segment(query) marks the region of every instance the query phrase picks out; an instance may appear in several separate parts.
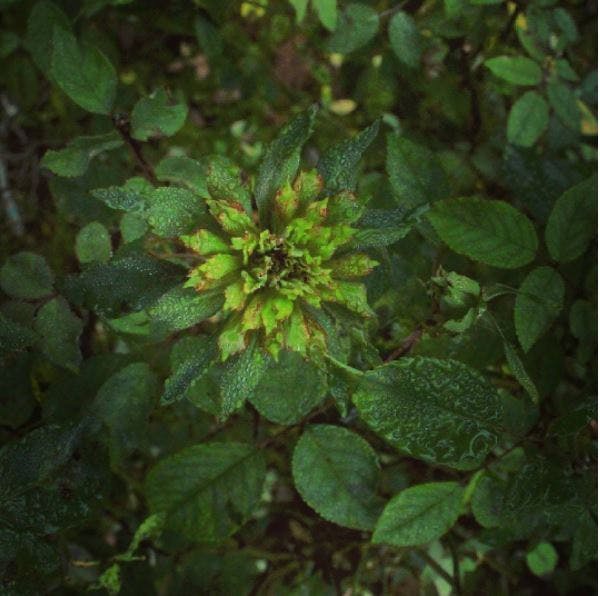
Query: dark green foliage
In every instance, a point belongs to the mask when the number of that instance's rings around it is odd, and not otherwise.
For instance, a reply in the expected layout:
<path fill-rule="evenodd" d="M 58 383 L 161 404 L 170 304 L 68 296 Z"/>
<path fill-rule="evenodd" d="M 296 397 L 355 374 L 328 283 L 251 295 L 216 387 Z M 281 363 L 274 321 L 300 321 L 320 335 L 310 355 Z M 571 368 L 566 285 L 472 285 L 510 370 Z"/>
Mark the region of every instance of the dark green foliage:
<path fill-rule="evenodd" d="M 597 23 L 594 2 L 474 0 L 326 0 L 150 2 L 123 0 L 0 0 L 0 594 L 251 595 L 418 594 L 440 596 L 592 594 L 597 592 Z"/>

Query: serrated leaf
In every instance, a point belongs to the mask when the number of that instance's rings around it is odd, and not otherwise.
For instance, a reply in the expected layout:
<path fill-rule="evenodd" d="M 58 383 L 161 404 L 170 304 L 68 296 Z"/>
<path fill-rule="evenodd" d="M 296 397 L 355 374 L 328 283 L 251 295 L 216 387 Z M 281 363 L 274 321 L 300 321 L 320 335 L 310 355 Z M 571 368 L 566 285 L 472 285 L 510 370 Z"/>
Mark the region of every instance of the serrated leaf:
<path fill-rule="evenodd" d="M 57 297 L 43 305 L 38 312 L 34 324 L 34 329 L 40 335 L 39 345 L 42 352 L 54 363 L 76 372 L 82 360 L 79 344 L 79 337 L 83 329 L 83 322 L 71 312 L 67 303 L 62 297 Z"/>
<path fill-rule="evenodd" d="M 241 407 L 259 382 L 265 372 L 267 364 L 266 354 L 257 346 L 256 337 L 242 353 L 231 358 L 227 362 L 220 382 L 221 408 L 219 418 L 223 420 Z"/>
<path fill-rule="evenodd" d="M 156 234 L 163 237 L 174 237 L 189 233 L 199 227 L 208 214 L 205 201 L 196 194 L 189 190 L 176 187 L 160 187 L 155 189 L 150 198 L 150 205 L 148 213 L 148 222 Z"/>
<path fill-rule="evenodd" d="M 34 5 L 29 15 L 27 23 L 27 30 L 24 42 L 27 49 L 31 54 L 34 61 L 40 70 L 47 75 L 50 71 L 51 67 L 52 47 L 52 40 L 54 27 L 60 28 L 68 32 L 72 29 L 68 18 L 60 8 L 53 2 L 46 0 L 41 0 Z"/>
<path fill-rule="evenodd" d="M 258 207 L 259 217 L 264 226 L 268 226 L 272 200 L 277 190 L 283 186 L 285 182 L 291 182 L 295 176 L 299 166 L 301 149 L 312 133 L 313 124 L 317 113 L 317 106 L 313 105 L 307 110 L 297 116 L 286 125 L 267 149 L 259 167 L 254 190 L 255 199 Z"/>
<path fill-rule="evenodd" d="M 156 401 L 158 382 L 157 377 L 146 363 L 137 362 L 129 365 L 110 377 L 101 387 L 92 406 L 92 412 L 105 423 L 109 431 L 109 443 L 111 458 L 113 465 L 119 465 L 125 457 L 132 453 L 136 449 L 144 445 L 147 435 L 147 419 Z"/>
<path fill-rule="evenodd" d="M 533 146 L 548 126 L 549 118 L 549 111 L 548 104 L 537 92 L 529 91 L 522 96 L 512 107 L 508 116 L 507 135 L 509 142 L 525 147 L 529 147 Z"/>
<path fill-rule="evenodd" d="M 518 339 L 525 352 L 529 350 L 548 328 L 562 309 L 565 291 L 564 283 L 560 274 L 550 267 L 544 266 L 532 270 L 523 281 L 520 287 L 516 298 L 514 314 L 514 321 Z"/>
<path fill-rule="evenodd" d="M 212 156 L 208 161 L 206 172 L 206 183 L 209 194 L 214 200 L 232 201 L 240 203 L 248 214 L 252 214 L 252 202 L 250 192 L 247 186 L 242 180 L 242 172 L 240 168 L 227 158 L 223 156 Z"/>
<path fill-rule="evenodd" d="M 54 276 L 43 257 L 34 253 L 24 251 L 8 257 L 0 270 L 0 286 L 5 293 L 15 298 L 30 299 L 40 299 L 53 292 Z"/>
<path fill-rule="evenodd" d="M 132 136 L 136 139 L 145 141 L 154 136 L 172 136 L 180 130 L 184 124 L 187 117 L 188 107 L 180 100 L 173 103 L 163 88 L 156 90 L 148 96 L 140 99 L 134 107 L 131 116 Z"/>
<path fill-rule="evenodd" d="M 148 474 L 145 484 L 145 492 L 151 512 L 165 515 L 165 526 L 191 540 L 205 542 L 217 542 L 226 538 L 234 532 L 249 518 L 257 504 L 261 494 L 266 471 L 263 455 L 251 446 L 240 443 L 229 442 L 225 443 L 208 443 L 189 447 L 160 461 Z"/>
<path fill-rule="evenodd" d="M 202 163 L 185 156 L 169 156 L 162 159 L 155 168 L 155 173 L 158 180 L 172 182 L 186 187 L 204 197 L 209 196 L 207 185 L 205 167 Z"/>
<path fill-rule="evenodd" d="M 292 461 L 292 471 L 295 485 L 305 502 L 327 520 L 349 528 L 368 530 L 372 529 L 382 509 L 383 501 L 376 493 L 379 474 L 379 467 L 376 453 L 368 443 L 358 435 L 344 428 L 331 425 L 311 425 L 306 428 L 295 448 Z"/>
<path fill-rule="evenodd" d="M 538 245 L 538 239 L 532 223 L 528 218 L 506 202 L 475 197 L 463 197 L 436 202 L 427 215 L 435 230 L 443 241 L 454 251 L 477 261 L 500 268 L 517 268 L 527 264 L 534 259 Z"/>
<path fill-rule="evenodd" d="M 113 316 L 126 305 L 133 310 L 140 310 L 151 305 L 168 290 L 183 280 L 185 270 L 169 262 L 152 258 L 146 255 L 133 254 L 112 259 L 107 263 L 93 263 L 77 277 L 71 277 L 67 279 L 65 288 L 70 300 L 108 316 Z"/>
<path fill-rule="evenodd" d="M 390 21 L 388 31 L 389 38 L 392 49 L 398 59 L 404 64 L 412 68 L 416 68 L 420 64 L 421 48 L 421 37 L 413 17 L 403 11 L 398 11 Z"/>
<path fill-rule="evenodd" d="M 164 294 L 149 308 L 148 312 L 151 322 L 157 333 L 168 333 L 188 328 L 214 315 L 223 305 L 223 295 L 219 292 L 198 292 L 191 288 L 176 286 Z"/>
<path fill-rule="evenodd" d="M 550 255 L 557 261 L 563 263 L 571 261 L 582 255 L 587 248 L 596 231 L 597 195 L 597 180 L 595 176 L 587 179 L 564 192 L 557 200 L 549 217 L 545 231 L 545 239 Z"/>
<path fill-rule="evenodd" d="M 153 188 L 145 189 L 135 187 L 140 186 L 135 183 L 131 184 L 131 180 L 122 187 L 116 186 L 91 190 L 91 194 L 112 209 L 135 213 L 144 211 L 146 205 L 146 194 L 150 194 Z"/>
<path fill-rule="evenodd" d="M 343 190 L 354 190 L 356 185 L 357 167 L 362 155 L 366 151 L 378 134 L 380 121 L 378 120 L 352 138 L 333 146 L 326 150 L 319 160 L 317 168 L 324 181 L 324 187 L 329 195 Z"/>
<path fill-rule="evenodd" d="M 373 8 L 365 4 L 357 3 L 351 3 L 346 6 L 341 14 L 335 31 L 327 43 L 327 48 L 329 51 L 343 54 L 348 54 L 357 50 L 369 43 L 379 30 L 379 15 Z"/>
<path fill-rule="evenodd" d="M 210 365 L 217 359 L 217 343 L 209 336 L 183 338 L 173 349 L 171 360 L 172 373 L 166 380 L 163 394 L 161 398 L 161 405 L 168 405 L 185 397 L 188 392 L 202 377 Z"/>
<path fill-rule="evenodd" d="M 389 501 L 376 525 L 372 539 L 373 543 L 383 543 L 398 546 L 413 546 L 428 543 L 441 537 L 453 526 L 461 513 L 463 506 L 464 489 L 458 482 L 434 482 L 410 487 L 402 491 Z"/>
<path fill-rule="evenodd" d="M 503 403 L 496 390 L 475 370 L 457 361 L 419 357 L 405 358 L 377 368 L 365 374 L 353 396 L 353 400 L 362 419 L 376 432 L 398 449 L 412 456 L 426 461 L 459 469 L 473 469 L 480 465 L 488 454 L 498 443 L 503 432 Z"/>
<path fill-rule="evenodd" d="M 80 45 L 72 34 L 59 26 L 55 26 L 53 32 L 52 67 L 52 74 L 56 82 L 61 88 L 73 101 L 86 110 L 93 113 L 108 115 L 112 108 L 116 94 L 117 82 L 117 74 L 112 64 L 96 47 L 85 44 Z"/>
<path fill-rule="evenodd" d="M 542 80 L 542 71 L 536 62 L 528 58 L 520 56 L 498 56 L 485 61 L 485 66 L 496 76 L 506 81 L 515 85 L 538 85 Z"/>
<path fill-rule="evenodd" d="M 429 149 L 410 140 L 390 133 L 387 137 L 387 147 L 386 170 L 398 202 L 405 207 L 412 208 L 449 197 L 450 189 L 447 177 L 436 156 Z"/>
<path fill-rule="evenodd" d="M 262 416 L 273 423 L 290 425 L 298 422 L 323 400 L 327 387 L 327 378 L 323 371 L 296 351 L 282 350 L 279 355 L 277 361 L 269 357 L 268 366 L 255 388 L 250 394 L 249 400 Z"/>
<path fill-rule="evenodd" d="M 66 148 L 58 150 L 48 150 L 42 158 L 41 165 L 47 168 L 57 175 L 70 178 L 82 176 L 87 170 L 92 159 L 101 154 L 107 151 L 118 148 L 124 144 L 116 130 L 108 133 L 99 135 L 79 137 L 69 142 Z"/>
<path fill-rule="evenodd" d="M 110 235 L 105 226 L 98 222 L 91 222 L 82 228 L 77 235 L 76 240 L 75 249 L 79 262 L 83 264 L 93 262 L 106 262 L 112 257 L 112 248 Z"/>

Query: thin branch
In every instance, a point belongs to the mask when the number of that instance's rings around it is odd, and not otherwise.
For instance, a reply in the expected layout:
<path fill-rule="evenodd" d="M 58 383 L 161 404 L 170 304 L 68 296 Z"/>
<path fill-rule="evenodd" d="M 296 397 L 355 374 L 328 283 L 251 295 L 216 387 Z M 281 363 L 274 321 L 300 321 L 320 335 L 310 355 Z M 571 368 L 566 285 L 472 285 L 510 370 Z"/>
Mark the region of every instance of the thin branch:
<path fill-rule="evenodd" d="M 9 226 L 14 235 L 21 238 L 25 233 L 25 229 L 23 223 L 18 206 L 9 184 L 8 174 L 4 160 L 0 158 L 0 198 L 2 202 Z"/>
<path fill-rule="evenodd" d="M 113 124 L 129 148 L 137 163 L 144 175 L 153 185 L 157 185 L 157 179 L 153 168 L 147 161 L 143 155 L 141 148 L 141 144 L 131 136 L 131 129 L 128 116 L 123 114 L 117 114 L 113 116 Z"/>
<path fill-rule="evenodd" d="M 420 341 L 423 331 L 420 327 L 412 332 L 409 336 L 405 338 L 399 347 L 394 350 L 385 358 L 385 362 L 388 363 L 401 357 L 405 355 L 410 352 L 415 345 Z"/>
<path fill-rule="evenodd" d="M 453 588 L 455 587 L 455 583 L 454 579 L 446 570 L 442 568 L 440 564 L 434 559 L 425 551 L 422 549 L 418 548 L 413 551 L 416 555 L 416 556 L 421 558 L 437 573 Z"/>

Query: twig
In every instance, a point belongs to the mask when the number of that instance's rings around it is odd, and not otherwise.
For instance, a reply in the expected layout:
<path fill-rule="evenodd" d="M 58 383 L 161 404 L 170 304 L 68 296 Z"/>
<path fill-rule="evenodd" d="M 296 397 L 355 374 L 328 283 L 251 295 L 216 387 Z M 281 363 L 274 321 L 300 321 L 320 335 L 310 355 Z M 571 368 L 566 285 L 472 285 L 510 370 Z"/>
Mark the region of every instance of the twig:
<path fill-rule="evenodd" d="M 455 583 L 454 579 L 446 570 L 442 568 L 440 564 L 434 559 L 425 551 L 419 548 L 414 549 L 414 553 L 419 557 L 420 557 L 454 589 Z"/>
<path fill-rule="evenodd" d="M 412 349 L 420 340 L 423 332 L 421 328 L 419 327 L 412 332 L 409 336 L 405 338 L 399 347 L 394 350 L 385 358 L 385 362 L 387 363 L 397 359 L 402 356 L 410 352 Z"/>
<path fill-rule="evenodd" d="M 131 136 L 131 130 L 129 118 L 126 114 L 115 114 L 112 119 L 115 127 L 131 151 L 135 159 L 144 175 L 153 185 L 157 185 L 157 179 L 153 168 L 144 157 L 142 152 L 140 143 Z"/>
<path fill-rule="evenodd" d="M 24 235 L 25 231 L 22 219 L 16 201 L 10 188 L 7 171 L 4 160 L 0 159 L 0 198 L 2 202 L 10 228 L 14 235 L 21 238 Z"/>
<path fill-rule="evenodd" d="M 450 534 L 448 537 L 448 544 L 452 559 L 453 567 L 454 588 L 458 596 L 462 595 L 462 591 L 460 579 L 460 574 L 459 561 L 458 556 L 456 550 L 456 546 L 452 536 Z"/>

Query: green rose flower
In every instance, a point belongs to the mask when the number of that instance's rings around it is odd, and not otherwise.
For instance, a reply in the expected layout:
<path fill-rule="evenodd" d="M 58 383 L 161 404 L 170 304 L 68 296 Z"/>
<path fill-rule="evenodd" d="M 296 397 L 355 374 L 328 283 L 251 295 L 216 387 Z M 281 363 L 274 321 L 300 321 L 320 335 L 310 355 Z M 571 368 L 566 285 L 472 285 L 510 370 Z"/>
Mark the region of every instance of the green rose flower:
<path fill-rule="evenodd" d="M 206 200 L 209 210 L 217 225 L 212 229 L 204 228 L 180 238 L 187 247 L 203 257 L 203 262 L 190 271 L 186 286 L 195 288 L 198 292 L 223 291 L 225 299 L 222 309 L 226 319 L 218 340 L 222 361 L 245 349 L 253 335 L 276 359 L 282 347 L 305 354 L 313 347 L 325 347 L 324 331 L 311 315 L 311 309 L 318 308 L 325 302 L 337 303 L 362 316 L 369 317 L 374 315 L 367 302 L 365 286 L 358 279 L 370 272 L 377 263 L 365 254 L 352 252 L 352 239 L 356 230 L 351 225 L 361 217 L 363 207 L 352 192 L 345 191 L 322 199 L 323 180 L 315 170 L 300 173 L 293 184 L 287 184 L 277 192 L 274 198 L 269 228 L 262 229 L 257 223 L 258 217 L 236 200 Z"/>

